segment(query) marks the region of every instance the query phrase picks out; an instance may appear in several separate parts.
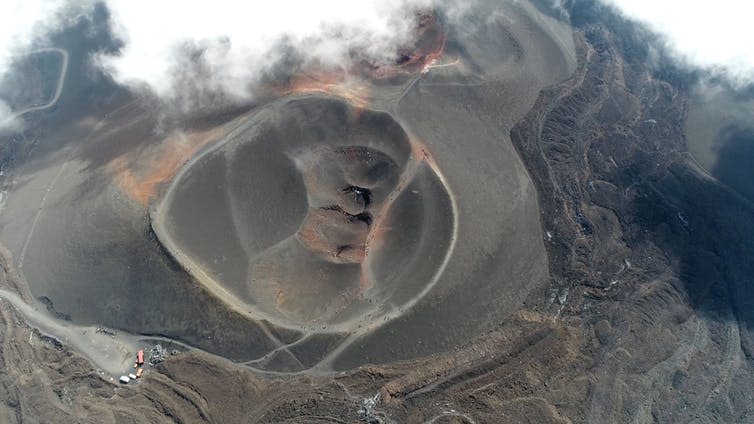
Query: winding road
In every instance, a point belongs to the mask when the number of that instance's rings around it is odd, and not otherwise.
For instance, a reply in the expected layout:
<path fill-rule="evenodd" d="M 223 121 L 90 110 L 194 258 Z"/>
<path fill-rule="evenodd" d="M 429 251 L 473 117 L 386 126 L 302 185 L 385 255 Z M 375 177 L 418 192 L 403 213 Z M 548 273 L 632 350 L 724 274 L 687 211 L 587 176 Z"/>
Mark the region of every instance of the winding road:
<path fill-rule="evenodd" d="M 41 334 L 49 336 L 74 349 L 90 360 L 96 367 L 113 376 L 117 376 L 130 369 L 133 361 L 133 355 L 144 343 L 140 342 L 141 337 L 119 332 L 118 337 L 112 337 L 97 331 L 95 326 L 77 325 L 54 317 L 48 312 L 36 306 L 29 305 L 17 294 L 4 289 L 0 289 L 0 301 L 6 301 L 22 315 L 30 326 L 37 329 Z"/>

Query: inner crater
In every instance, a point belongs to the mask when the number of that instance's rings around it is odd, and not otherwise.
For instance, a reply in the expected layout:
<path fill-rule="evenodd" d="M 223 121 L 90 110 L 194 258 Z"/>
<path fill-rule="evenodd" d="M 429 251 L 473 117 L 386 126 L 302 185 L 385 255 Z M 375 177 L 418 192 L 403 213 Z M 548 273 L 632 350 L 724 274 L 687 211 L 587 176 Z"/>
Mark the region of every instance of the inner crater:
<path fill-rule="evenodd" d="M 184 267 L 217 296 L 235 308 L 283 326 L 333 331 L 351 330 L 415 299 L 434 278 L 451 244 L 453 213 L 449 194 L 434 171 L 419 155 L 403 128 L 387 113 L 355 109 L 342 101 L 324 97 L 287 98 L 263 108 L 228 137 L 187 164 L 172 183 L 153 217 L 154 227 L 162 243 Z"/>
<path fill-rule="evenodd" d="M 297 236 L 298 240 L 309 249 L 319 255 L 325 260 L 337 263 L 359 263 L 364 260 L 368 235 L 372 227 L 375 213 L 379 213 L 388 194 L 395 190 L 398 182 L 400 167 L 387 155 L 373 148 L 361 146 L 331 147 L 320 147 L 296 158 L 294 161 L 302 174 L 308 197 L 308 210 Z"/>

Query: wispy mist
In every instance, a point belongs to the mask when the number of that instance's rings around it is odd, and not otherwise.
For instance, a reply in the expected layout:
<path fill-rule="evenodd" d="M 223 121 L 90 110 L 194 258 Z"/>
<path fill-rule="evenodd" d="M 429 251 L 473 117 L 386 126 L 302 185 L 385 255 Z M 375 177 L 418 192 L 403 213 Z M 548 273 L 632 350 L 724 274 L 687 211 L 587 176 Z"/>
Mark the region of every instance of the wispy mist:
<path fill-rule="evenodd" d="M 754 33 L 751 22 L 754 10 L 754 3 L 737 0 L 719 0 L 714 2 L 679 0 L 601 0 L 607 3 L 617 6 L 625 16 L 644 23 L 661 35 L 669 53 L 682 63 L 689 66 L 703 68 L 716 76 L 726 78 L 732 85 L 740 87 L 754 83 Z"/>
<path fill-rule="evenodd" d="M 48 38 L 51 34 L 71 25 L 80 17 L 91 13 L 94 9 L 95 0 L 2 0 L 0 4 L 0 80 L 9 71 L 14 61 L 33 51 L 39 47 L 47 47 L 49 43 Z M 16 129 L 20 127 L 21 121 L 4 99 L 0 98 L 0 130 Z M 48 99 L 39 99 L 43 101 Z"/>
<path fill-rule="evenodd" d="M 63 1 L 26 0 L 28 1 L 0 1 L 0 42 L 0 76 L 7 72 L 13 58 L 27 50 L 34 40 L 43 36 L 47 29 L 56 24 L 58 12 L 63 5 Z M 0 128 L 15 127 L 18 123 L 14 117 L 8 104 L 0 98 Z"/>
<path fill-rule="evenodd" d="M 417 10 L 433 6 L 433 0 L 334 0 L 323 2 L 288 0 L 259 3 L 241 3 L 230 0 L 196 3 L 153 2 L 147 7 L 131 0 L 108 0 L 116 35 L 126 42 L 125 48 L 117 55 L 99 57 L 99 61 L 118 82 L 135 87 L 148 87 L 160 97 L 185 104 L 203 98 L 203 94 L 220 93 L 233 97 L 250 97 L 259 80 L 281 65 L 292 66 L 311 64 L 333 68 L 346 68 L 353 60 L 362 59 L 378 63 L 394 60 L 400 47 L 411 44 Z"/>
<path fill-rule="evenodd" d="M 14 130 L 18 128 L 19 124 L 18 119 L 14 116 L 10 107 L 5 102 L 0 99 L 0 136 L 4 132 L 10 130 Z"/>
<path fill-rule="evenodd" d="M 252 97 L 258 84 L 273 73 L 293 71 L 295 67 L 308 66 L 345 70 L 358 60 L 378 64 L 395 60 L 399 50 L 413 42 L 418 11 L 436 7 L 450 8 L 451 1 L 435 0 L 332 0 L 324 2 L 285 0 L 266 2 L 240 2 L 229 0 L 202 2 L 103 0 L 110 14 L 110 26 L 115 37 L 124 42 L 119 52 L 92 58 L 93 63 L 100 66 L 120 84 L 152 93 L 171 105 L 190 110 L 202 106 L 210 99 L 246 99 Z M 44 45 L 45 35 L 61 27 L 78 15 L 93 12 L 95 2 L 88 0 L 4 0 L 0 5 L 0 74 L 7 71 L 13 58 L 29 50 L 32 45 Z M 7 105 L 0 103 L 0 114 L 9 115 Z"/>
<path fill-rule="evenodd" d="M 280 72 L 294 72 L 296 67 L 313 65 L 346 70 L 357 60 L 379 64 L 394 60 L 399 50 L 412 43 L 418 10 L 431 8 L 456 9 L 461 2 L 450 0 L 332 0 L 324 2 L 281 0 L 270 2 L 239 2 L 228 0 L 202 2 L 103 0 L 111 15 L 111 30 L 125 45 L 119 52 L 91 58 L 118 82 L 135 89 L 149 91 L 167 102 L 185 109 L 201 107 L 206 100 L 214 98 L 248 99 L 261 81 Z M 754 50 L 749 22 L 754 5 L 734 0 L 721 0 L 715 3 L 677 0 L 601 0 L 619 8 L 626 16 L 646 24 L 661 35 L 669 51 L 682 63 L 707 69 L 739 86 L 754 83 Z M 80 14 L 91 13 L 95 2 L 90 0 L 6 0 L 0 3 L 0 74 L 7 71 L 13 58 L 44 42 L 46 34 L 59 29 Z M 10 108 L 0 98 L 0 122 L 9 122 Z"/>

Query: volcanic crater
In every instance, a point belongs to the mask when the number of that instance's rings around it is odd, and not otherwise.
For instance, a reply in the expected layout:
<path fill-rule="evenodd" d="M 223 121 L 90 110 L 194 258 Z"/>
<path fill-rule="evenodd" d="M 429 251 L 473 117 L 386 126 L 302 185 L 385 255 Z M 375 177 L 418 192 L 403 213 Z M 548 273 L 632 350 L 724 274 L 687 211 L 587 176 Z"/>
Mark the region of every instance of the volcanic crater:
<path fill-rule="evenodd" d="M 552 228 L 542 228 L 537 192 L 510 138 L 511 130 L 533 108 L 542 89 L 569 77 L 577 66 L 571 28 L 540 13 L 526 2 L 504 5 L 486 0 L 473 15 L 443 27 L 443 35 L 424 31 L 417 61 L 357 72 L 349 79 L 311 72 L 274 86 L 242 109 L 220 110 L 176 122 L 162 121 L 151 102 L 114 90 L 100 106 L 90 103 L 90 85 L 67 84 L 58 108 L 38 117 L 40 147 L 13 175 L 0 217 L 0 240 L 10 251 L 32 295 L 75 324 L 105 326 L 138 335 L 159 335 L 264 372 L 326 372 L 425 356 L 458 348 L 494 329 L 543 287 L 550 277 L 545 246 Z M 67 43 L 72 65 L 86 63 L 80 42 Z M 67 73 L 79 84 L 86 82 L 83 71 Z"/>
<path fill-rule="evenodd" d="M 281 326 L 302 329 L 352 329 L 355 324 L 377 320 L 422 295 L 435 279 L 451 249 L 454 223 L 451 196 L 422 151 L 389 113 L 355 108 L 341 100 L 319 96 L 286 98 L 261 110 L 223 140 L 187 164 L 168 189 L 161 204 L 152 213 L 157 235 L 174 257 L 211 291 L 236 308 Z"/>

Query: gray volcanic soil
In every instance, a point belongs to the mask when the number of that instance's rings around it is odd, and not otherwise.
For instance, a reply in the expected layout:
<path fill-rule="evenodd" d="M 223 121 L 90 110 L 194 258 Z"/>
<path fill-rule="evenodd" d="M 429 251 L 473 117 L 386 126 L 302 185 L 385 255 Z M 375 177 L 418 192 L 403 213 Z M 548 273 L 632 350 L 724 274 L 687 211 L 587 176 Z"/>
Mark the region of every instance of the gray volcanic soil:
<path fill-rule="evenodd" d="M 566 77 L 574 66 L 567 30 L 523 7 L 506 10 L 519 18 L 511 24 L 491 6 L 488 25 L 469 32 L 452 33 L 446 62 L 457 60 L 464 65 L 435 68 L 425 77 L 412 82 L 396 100 L 383 95 L 384 106 L 412 136 L 424 143 L 442 175 L 442 184 L 429 168 L 419 172 L 415 180 L 419 187 L 404 190 L 387 222 L 384 246 L 366 257 L 371 274 L 350 261 L 331 261 L 338 253 L 337 249 L 314 247 L 301 240 L 307 229 L 312 207 L 326 208 L 339 201 L 325 191 L 348 186 L 346 182 L 328 183 L 330 163 L 318 164 L 317 188 L 313 190 L 299 151 L 303 146 L 316 151 L 320 146 L 367 146 L 388 155 L 399 171 L 405 165 L 408 141 L 402 129 L 387 115 L 364 110 L 359 117 L 333 100 L 313 98 L 287 101 L 258 112 L 247 125 L 190 165 L 175 181 L 154 221 L 158 235 L 179 260 L 237 310 L 249 309 L 251 315 L 311 332 L 355 332 L 320 365 L 348 368 L 367 362 L 382 362 L 445 350 L 489 329 L 518 307 L 531 288 L 546 281 L 547 269 L 535 197 L 531 184 L 508 139 L 508 130 L 532 105 L 540 87 Z M 367 277 L 373 287 L 353 297 L 349 294 Z M 519 37 L 530 26 L 541 26 L 541 37 Z M 478 46 L 489 46 L 500 55 L 489 54 Z M 347 211 L 352 216 L 363 211 L 358 208 Z M 469 103 L 477 106 L 473 113 L 467 109 Z M 453 202 L 441 199 L 446 191 Z M 446 262 L 444 256 L 448 248 L 453 248 Z"/>
<path fill-rule="evenodd" d="M 192 279 L 171 260 L 152 234 L 145 210 L 121 191 L 105 168 L 108 161 L 131 149 L 137 150 L 164 137 L 156 128 L 153 111 L 89 69 L 89 54 L 102 50 L 108 39 L 101 31 L 103 16 L 97 14 L 95 23 L 84 21 L 51 39 L 70 54 L 70 62 L 60 99 L 51 109 L 27 114 L 24 132 L 7 137 L 2 145 L 3 189 L 8 191 L 3 197 L 0 237 L 13 255 L 13 262 L 35 298 L 42 299 L 60 316 L 84 325 L 101 325 L 141 334 L 166 335 L 237 360 L 249 360 L 260 356 L 276 346 L 257 325 L 230 311 L 199 288 Z M 276 336 L 285 343 L 296 338 L 296 333 L 284 332 Z"/>
<path fill-rule="evenodd" d="M 464 58 L 469 67 L 482 70 L 469 75 L 464 67 L 434 69 L 403 95 L 396 107 L 400 121 L 427 144 L 454 195 L 458 210 L 458 235 L 453 254 L 436 286 L 422 302 L 343 352 L 334 367 L 346 369 L 364 362 L 377 363 L 395 358 L 407 358 L 447 349 L 470 336 L 488 331 L 518 307 L 531 289 L 547 280 L 548 274 L 535 191 L 509 139 L 510 128 L 527 112 L 535 100 L 541 87 L 567 77 L 575 65 L 573 54 L 569 49 L 570 35 L 555 23 L 524 9 L 513 7 L 505 12 L 516 17 L 509 21 L 491 4 L 489 10 L 480 9 L 489 16 L 485 26 L 463 25 L 453 28 L 448 56 Z M 542 30 L 535 36 L 526 32 L 525 28 L 539 25 Z"/>
<path fill-rule="evenodd" d="M 570 69 L 569 54 L 560 61 L 532 24 L 509 5 L 470 20 L 517 35 L 468 31 L 469 25 L 451 30 L 446 57 L 424 76 L 402 88 L 386 87 L 374 109 L 386 110 L 411 138 L 421 138 L 437 166 L 417 180 L 432 185 L 438 169 L 457 206 L 457 243 L 442 279 L 412 309 L 359 338 L 345 333 L 273 333 L 280 342 L 248 366 L 273 370 L 300 370 L 323 364 L 343 368 L 371 361 L 419 355 L 413 359 L 360 366 L 345 372 L 263 376 L 257 371 L 194 348 L 150 369 L 139 383 L 120 386 L 102 379 L 82 344 L 100 340 L 86 337 L 69 344 L 54 328 L 80 326 L 54 324 L 54 314 L 35 315 L 32 308 L 0 299 L 0 422 L 71 422 L 450 423 L 536 422 L 541 423 L 754 422 L 754 209 L 751 202 L 703 172 L 690 160 L 687 144 L 689 85 L 679 74 L 647 67 L 654 55 L 644 32 L 596 3 L 565 2 L 571 15 L 578 67 L 570 77 L 539 92 L 522 83 L 542 78 L 523 65 L 528 59 L 541 71 Z M 209 338 L 225 336 L 219 348 L 232 350 L 230 343 L 251 339 L 233 329 L 247 329 L 253 321 L 214 297 L 170 259 L 156 241 L 133 243 L 133 250 L 114 250 L 120 241 L 150 237 L 144 210 L 128 199 L 111 200 L 120 194 L 99 167 L 111 154 L 151 145 L 155 136 L 140 107 L 119 111 L 80 151 L 59 151 L 60 145 L 82 143 L 81 127 L 52 125 L 68 120 L 75 109 L 83 129 L 95 111 L 61 96 L 65 109 L 26 115 L 33 129 L 3 150 L 4 187 L 9 189 L 1 237 L 13 252 L 0 247 L 0 298 L 13 290 L 32 303 L 26 283 L 14 267 L 37 210 L 41 210 L 38 226 L 56 216 L 59 221 L 32 237 L 22 271 L 44 270 L 38 245 L 50 240 L 50 250 L 68 247 L 81 269 L 66 278 L 85 277 L 98 259 L 113 267 L 117 256 L 134 258 L 132 269 L 159 251 L 160 275 L 126 271 L 146 280 L 140 287 L 132 280 L 108 281 L 82 312 L 73 308 L 76 292 L 55 291 L 54 307 L 65 306 L 75 317 L 146 329 L 165 328 L 184 338 L 179 325 L 206 331 L 194 346 L 217 347 Z M 56 289 L 56 282 L 72 284 L 48 271 L 28 284 L 36 296 Z M 77 201 L 88 198 L 85 210 L 112 214 L 106 226 L 82 225 L 95 219 L 75 216 Z M 526 271 L 527 266 L 549 280 L 544 284 L 511 281 L 506 272 Z M 95 300 L 105 299 L 112 290 L 129 306 L 118 311 L 97 309 Z M 297 220 L 309 213 L 303 193 L 310 188 L 293 173 L 292 187 L 299 187 Z M 751 157 L 734 158 L 744 143 L 737 141 L 737 149 L 719 152 L 738 171 Z M 746 125 L 719 132 L 731 140 L 748 140 Z M 66 154 L 75 159 L 48 191 Z M 89 256 L 80 256 L 83 230 L 92 249 Z M 540 266 L 542 231 L 549 275 Z M 529 293 L 514 312 L 506 314 L 523 291 Z M 528 108 L 529 94 L 537 100 L 517 123 L 518 110 Z M 125 222 L 114 231 L 107 230 L 118 215 Z M 540 209 L 509 215 L 537 202 Z M 49 269 L 63 268 L 52 252 Z M 533 261 L 513 267 L 505 258 Z M 520 156 L 532 181 L 520 170 Z M 496 75 L 475 64 L 501 70 Z M 387 244 L 380 252 L 398 254 Z M 511 54 L 492 54 L 512 46 Z M 421 207 L 401 202 L 411 212 Z M 287 156 L 272 164 L 288 165 Z M 85 280 L 92 291 L 98 282 Z M 132 286 L 145 292 L 127 293 Z"/>
<path fill-rule="evenodd" d="M 421 75 L 401 77 L 372 86 L 375 110 L 356 112 L 341 101 L 314 96 L 257 106 L 234 133 L 184 166 L 165 202 L 171 209 L 150 222 L 143 209 L 111 182 L 107 162 L 130 150 L 147 152 L 165 133 L 160 131 L 149 107 L 115 91 L 102 109 L 65 122 L 76 122 L 44 137 L 70 139 L 67 149 L 30 161 L 16 171 L 17 181 L 8 191 L 0 237 L 9 246 L 34 296 L 47 298 L 58 313 L 82 324 L 101 324 L 139 334 L 160 334 L 235 360 L 273 370 L 296 371 L 316 365 L 321 370 L 414 357 L 459 346 L 490 329 L 519 307 L 530 290 L 548 281 L 547 266 L 533 187 L 508 138 L 509 127 L 531 107 L 540 88 L 566 78 L 575 65 L 569 27 L 523 3 L 500 6 L 492 2 L 479 8 L 485 26 L 463 25 L 449 27 L 446 56 Z M 76 91 L 88 89 L 75 78 L 81 56 L 71 51 L 73 92 L 63 91 L 60 104 L 85 103 Z M 162 218 L 171 237 L 154 237 L 152 226 L 160 233 Z M 219 116 L 216 125 L 239 115 Z M 305 334 L 313 337 L 287 348 Z M 302 360 L 290 351 L 296 345 Z"/>

